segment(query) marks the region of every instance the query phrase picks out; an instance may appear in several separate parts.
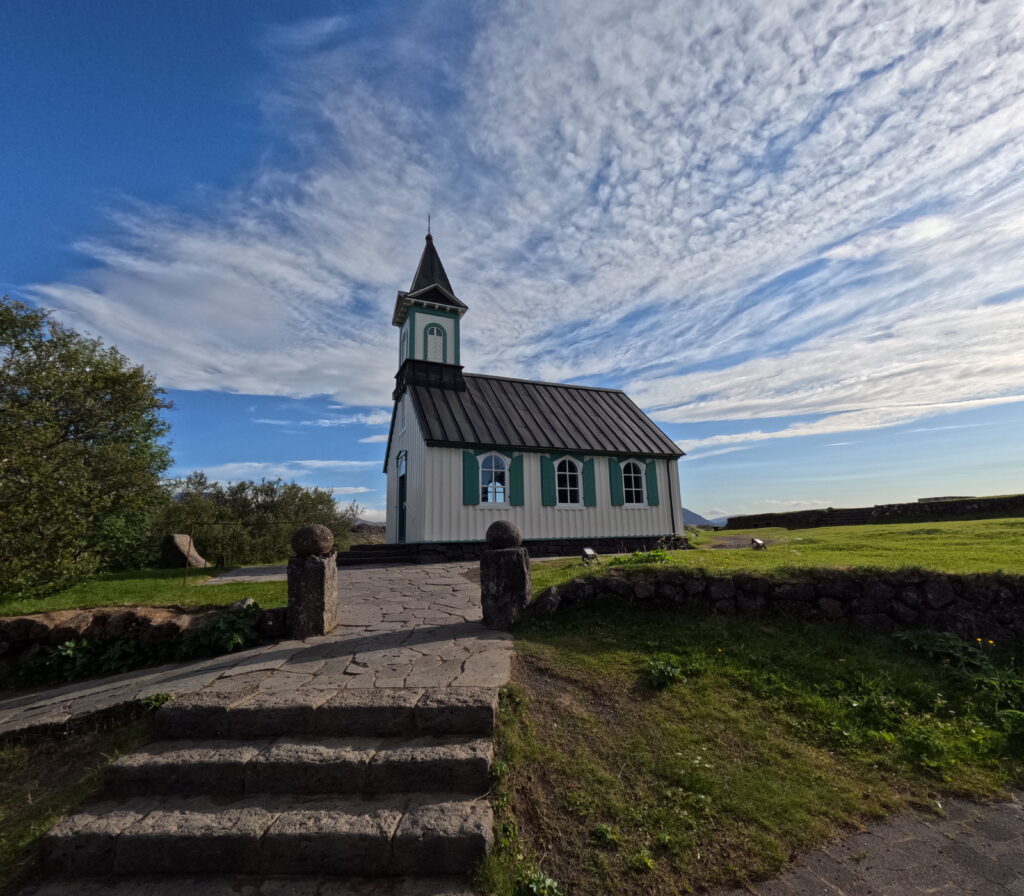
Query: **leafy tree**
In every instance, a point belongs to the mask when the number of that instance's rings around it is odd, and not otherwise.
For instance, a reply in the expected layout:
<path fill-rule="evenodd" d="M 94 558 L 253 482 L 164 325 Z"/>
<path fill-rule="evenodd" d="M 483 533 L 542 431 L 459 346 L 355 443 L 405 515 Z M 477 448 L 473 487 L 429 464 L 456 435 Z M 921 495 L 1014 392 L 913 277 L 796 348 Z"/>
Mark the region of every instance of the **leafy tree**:
<path fill-rule="evenodd" d="M 151 375 L 117 351 L 60 324 L 47 312 L 0 297 L 0 599 L 49 594 L 86 577 L 100 565 L 133 560 L 167 496 L 159 478 L 171 460 L 162 440 L 169 428 L 159 412 L 170 407 Z"/>
<path fill-rule="evenodd" d="M 339 544 L 346 542 L 360 509 L 353 503 L 341 508 L 334 499 L 331 491 L 276 479 L 257 482 L 248 480 L 224 484 L 209 480 L 204 473 L 197 471 L 171 486 L 175 497 L 164 518 L 164 531 L 191 534 L 197 549 L 210 562 L 222 560 L 231 564 L 275 561 L 290 554 L 290 535 L 300 526 L 315 523 L 325 525 L 333 531 Z"/>

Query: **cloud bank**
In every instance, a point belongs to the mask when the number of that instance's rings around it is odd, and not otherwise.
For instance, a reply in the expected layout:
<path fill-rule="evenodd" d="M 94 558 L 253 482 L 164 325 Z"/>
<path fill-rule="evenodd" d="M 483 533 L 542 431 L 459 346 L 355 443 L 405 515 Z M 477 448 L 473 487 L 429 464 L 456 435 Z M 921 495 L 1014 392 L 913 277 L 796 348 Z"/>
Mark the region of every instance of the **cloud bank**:
<path fill-rule="evenodd" d="M 395 289 L 407 287 L 419 252 L 424 212 L 435 212 L 437 242 L 456 290 L 471 308 L 464 322 L 463 363 L 492 373 L 622 385 L 661 422 L 750 421 L 748 432 L 703 438 L 698 448 L 891 426 L 989 404 L 1024 400 L 1024 97 L 1024 6 L 1012 2 L 698 3 L 523 0 L 489 4 L 462 30 L 448 36 L 432 24 L 457 10 L 427 2 L 405 31 L 362 37 L 342 18 L 319 19 L 266 35 L 280 78 L 265 103 L 269 121 L 292 151 L 195 212 L 136 205 L 118 211 L 114 236 L 79 243 L 92 266 L 67 282 L 36 284 L 26 291 L 74 325 L 98 334 L 153 370 L 165 386 L 291 396 L 332 395 L 345 407 L 386 407 L 398 356 L 389 312 Z M 387 414 L 347 411 L 314 424 L 380 423 Z M 766 431 L 757 420 L 809 417 Z"/>

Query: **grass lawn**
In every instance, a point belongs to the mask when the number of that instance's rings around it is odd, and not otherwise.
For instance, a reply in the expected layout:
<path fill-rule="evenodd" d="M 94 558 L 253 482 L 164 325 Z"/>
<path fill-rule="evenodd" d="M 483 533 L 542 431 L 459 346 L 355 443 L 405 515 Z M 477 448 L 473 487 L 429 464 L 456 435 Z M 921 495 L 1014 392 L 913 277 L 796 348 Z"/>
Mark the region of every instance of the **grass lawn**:
<path fill-rule="evenodd" d="M 697 533 L 694 550 L 670 552 L 671 562 L 682 567 L 701 569 L 710 573 L 749 572 L 777 572 L 810 567 L 874 567 L 885 568 L 918 567 L 950 573 L 1003 572 L 1024 574 L 1024 518 L 1005 518 L 988 520 L 830 527 L 793 530 L 774 528 Z M 577 559 L 564 558 L 533 563 L 534 593 L 579 576 L 603 573 L 608 563 L 586 567 Z M 748 547 L 751 536 L 770 542 L 767 552 L 754 552 Z M 712 546 L 726 542 L 741 546 L 736 549 L 720 549 Z"/>
<path fill-rule="evenodd" d="M 0 895 L 15 894 L 38 867 L 38 839 L 58 820 L 98 790 L 103 769 L 119 756 L 133 750 L 151 737 L 152 717 L 148 715 L 103 730 L 53 737 L 23 745 L 0 747 Z"/>
<path fill-rule="evenodd" d="M 283 606 L 287 603 L 287 587 L 285 582 L 272 582 L 252 584 L 228 584 L 205 587 L 195 587 L 211 577 L 211 569 L 189 569 L 187 579 L 183 575 L 183 570 L 147 569 L 103 574 L 57 594 L 41 599 L 17 600 L 0 603 L 0 615 L 14 615 L 62 609 L 84 609 L 101 606 L 138 605 L 160 606 L 177 605 L 188 607 L 228 605 L 246 597 L 253 597 L 262 609 Z"/>
<path fill-rule="evenodd" d="M 525 624 L 516 630 L 517 661 L 511 685 L 504 691 L 498 729 L 497 846 L 480 870 L 479 883 L 490 894 L 680 894 L 699 886 L 750 881 L 778 872 L 794 851 L 811 847 L 851 827 L 911 804 L 939 811 L 944 795 L 991 796 L 1024 780 L 1021 764 L 1010 756 L 1024 753 L 1024 713 L 1012 714 L 1024 695 L 1024 682 L 1012 662 L 967 646 L 968 660 L 931 659 L 921 648 L 931 633 L 914 647 L 892 636 L 874 636 L 833 625 L 742 619 L 634 609 L 605 604 Z M 515 885 L 530 868 L 537 874 L 529 888 Z M 561 885 L 558 891 L 542 886 L 548 875 Z"/>

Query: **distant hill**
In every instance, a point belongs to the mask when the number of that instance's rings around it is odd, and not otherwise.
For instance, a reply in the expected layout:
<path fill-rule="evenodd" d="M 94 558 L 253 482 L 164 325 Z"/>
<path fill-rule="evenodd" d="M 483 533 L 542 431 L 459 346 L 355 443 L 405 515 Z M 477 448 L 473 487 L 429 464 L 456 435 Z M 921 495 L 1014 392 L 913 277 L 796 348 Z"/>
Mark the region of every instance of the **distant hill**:
<path fill-rule="evenodd" d="M 707 526 L 724 525 L 724 520 L 720 523 L 713 520 L 709 520 L 697 513 L 684 507 L 682 508 L 684 525 L 695 526 Z"/>

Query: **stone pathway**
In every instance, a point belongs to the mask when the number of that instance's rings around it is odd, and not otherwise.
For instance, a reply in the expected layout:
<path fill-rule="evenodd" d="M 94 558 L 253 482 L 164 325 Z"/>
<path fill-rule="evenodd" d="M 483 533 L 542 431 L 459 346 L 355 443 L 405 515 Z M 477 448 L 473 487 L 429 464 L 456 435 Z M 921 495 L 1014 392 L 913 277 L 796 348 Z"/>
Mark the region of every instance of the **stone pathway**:
<path fill-rule="evenodd" d="M 204 586 L 224 584 L 255 583 L 282 581 L 287 581 L 287 565 L 266 565 L 241 567 L 219 574 L 200 584 Z"/>
<path fill-rule="evenodd" d="M 510 665 L 510 635 L 481 628 L 477 563 L 345 568 L 339 571 L 343 624 L 329 636 L 304 641 L 284 641 L 240 653 L 188 663 L 159 667 L 27 693 L 0 701 L 0 737 L 62 726 L 160 692 L 178 696 L 199 692 L 230 693 L 247 690 L 286 691 L 305 685 L 317 690 L 377 687 L 497 687 L 507 682 Z"/>
<path fill-rule="evenodd" d="M 1021 794 L 1015 794 L 1013 801 L 983 805 L 956 799 L 944 804 L 945 819 L 919 812 L 903 814 L 876 826 L 873 830 L 851 836 L 802 856 L 781 877 L 745 888 L 718 892 L 716 896 L 904 896 L 974 896 L 1024 896 L 1024 805 Z"/>
<path fill-rule="evenodd" d="M 492 815 L 488 797 L 498 687 L 509 678 L 511 636 L 482 628 L 475 564 L 346 569 L 339 577 L 344 624 L 329 636 L 277 644 L 221 660 L 158 673 L 148 688 L 173 689 L 178 696 L 157 712 L 159 740 L 114 763 L 101 797 L 57 824 L 42 841 L 48 878 L 25 892 L 34 896 L 68 896 L 101 892 L 119 896 L 194 891 L 204 894 L 316 894 L 349 896 L 470 896 L 466 876 L 484 856 L 492 837 Z M 36 703 L 74 714 L 82 698 L 67 694 L 35 695 Z M 15 706 L 14 723 L 34 718 Z"/>

